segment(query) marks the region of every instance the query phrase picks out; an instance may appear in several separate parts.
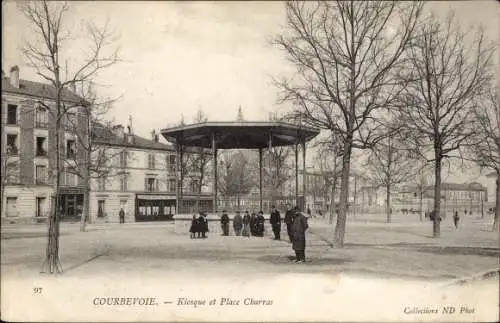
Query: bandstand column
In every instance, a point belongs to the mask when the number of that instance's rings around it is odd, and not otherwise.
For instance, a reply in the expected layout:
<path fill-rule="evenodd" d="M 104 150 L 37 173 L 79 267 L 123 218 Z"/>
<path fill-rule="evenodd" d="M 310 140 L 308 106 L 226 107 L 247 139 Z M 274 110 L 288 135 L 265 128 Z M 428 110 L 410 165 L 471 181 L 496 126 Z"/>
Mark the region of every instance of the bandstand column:
<path fill-rule="evenodd" d="M 217 151 L 215 134 L 216 133 L 212 132 L 212 143 L 211 141 L 213 160 L 213 213 L 215 214 L 217 211 Z"/>
<path fill-rule="evenodd" d="M 306 206 L 306 144 L 305 139 L 303 139 L 302 144 L 302 159 L 303 177 L 302 189 L 303 193 L 303 202 L 302 211 L 305 212 Z"/>
<path fill-rule="evenodd" d="M 262 163 L 263 149 L 261 148 L 259 148 L 259 185 L 260 209 L 258 210 L 262 210 L 263 206 L 263 176 L 262 167 Z"/>
<path fill-rule="evenodd" d="M 296 143 L 295 146 L 295 206 L 298 206 L 298 202 L 299 202 L 298 198 L 299 194 L 298 193 L 298 185 L 299 187 L 298 180 L 298 143 Z"/>

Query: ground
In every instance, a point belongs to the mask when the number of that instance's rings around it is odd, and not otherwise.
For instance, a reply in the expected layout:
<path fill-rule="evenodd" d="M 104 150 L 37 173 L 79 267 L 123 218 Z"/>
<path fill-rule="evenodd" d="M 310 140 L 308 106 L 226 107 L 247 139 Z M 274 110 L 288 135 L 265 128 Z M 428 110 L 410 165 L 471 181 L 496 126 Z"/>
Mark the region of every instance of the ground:
<path fill-rule="evenodd" d="M 498 261 L 500 254 L 498 234 L 491 231 L 491 218 L 464 217 L 459 228 L 455 230 L 449 218 L 441 224 L 441 238 L 432 238 L 432 222 L 419 222 L 416 216 L 394 215 L 393 223 L 385 224 L 381 215 L 359 215 L 348 220 L 344 249 L 331 248 L 332 227 L 325 219 L 309 219 L 310 228 L 307 234 L 307 264 L 295 264 L 290 244 L 286 240 L 286 230 L 282 230 L 282 241 L 271 240 L 271 229 L 267 223 L 265 238 L 223 237 L 217 222 L 211 222 L 208 239 L 190 239 L 188 233 L 189 221 L 154 223 L 101 224 L 88 225 L 87 232 L 79 232 L 79 224 L 61 224 L 60 253 L 63 274 L 54 277 L 40 273 L 46 245 L 46 225 L 2 225 L 2 319 L 19 318 L 26 320 L 69 320 L 77 313 L 80 320 L 158 320 L 158 315 L 164 320 L 304 320 L 440 320 L 471 321 L 498 320 Z M 155 297 L 153 309 L 134 306 L 92 304 L 99 297 Z M 439 307 L 439 314 L 409 313 L 420 309 Z M 452 315 L 441 313 L 444 305 L 456 308 Z M 24 310 L 24 304 L 19 298 L 33 304 L 29 313 Z M 210 299 L 216 299 L 216 305 L 209 305 Z M 195 300 L 206 304 L 192 305 Z M 357 311 L 360 305 L 366 311 Z"/>

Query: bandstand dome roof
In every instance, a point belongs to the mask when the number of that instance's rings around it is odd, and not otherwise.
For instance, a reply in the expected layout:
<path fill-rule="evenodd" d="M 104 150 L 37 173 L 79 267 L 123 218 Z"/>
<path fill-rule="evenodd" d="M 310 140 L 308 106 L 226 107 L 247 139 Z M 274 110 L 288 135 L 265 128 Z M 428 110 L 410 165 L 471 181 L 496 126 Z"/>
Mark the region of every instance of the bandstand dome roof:
<path fill-rule="evenodd" d="M 271 146 L 285 146 L 311 140 L 319 134 L 320 130 L 305 126 L 286 123 L 282 122 L 248 121 L 234 122 L 208 122 L 179 126 L 163 129 L 160 131 L 167 141 L 172 143 L 181 145 L 207 148 L 212 148 L 212 135 L 215 135 L 216 145 L 216 149 L 252 149 L 267 148 L 271 139 Z"/>

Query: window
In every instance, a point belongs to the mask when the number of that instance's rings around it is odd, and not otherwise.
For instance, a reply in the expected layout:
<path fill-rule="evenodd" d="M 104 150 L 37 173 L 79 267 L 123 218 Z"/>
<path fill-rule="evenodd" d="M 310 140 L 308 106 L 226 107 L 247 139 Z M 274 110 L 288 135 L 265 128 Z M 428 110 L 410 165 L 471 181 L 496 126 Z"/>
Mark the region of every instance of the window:
<path fill-rule="evenodd" d="M 102 218 L 105 216 L 105 200 L 98 200 L 98 208 L 97 217 Z"/>
<path fill-rule="evenodd" d="M 17 105 L 15 105 L 9 104 L 7 110 L 7 124 L 10 125 L 15 125 L 18 123 L 17 116 Z"/>
<path fill-rule="evenodd" d="M 47 167 L 43 165 L 37 165 L 36 168 L 36 177 L 35 175 L 36 180 L 36 184 L 46 184 L 47 182 Z"/>
<path fill-rule="evenodd" d="M 167 188 L 168 192 L 175 192 L 176 190 L 176 179 L 174 178 L 172 178 L 168 180 L 168 186 Z"/>
<path fill-rule="evenodd" d="M 70 131 L 76 128 L 77 125 L 76 114 L 72 112 L 67 112 L 66 115 L 65 128 Z"/>
<path fill-rule="evenodd" d="M 198 180 L 191 180 L 190 185 L 191 192 L 198 192 Z"/>
<path fill-rule="evenodd" d="M 19 183 L 19 165 L 17 161 L 11 161 L 6 164 L 5 175 L 3 173 L 2 176 L 5 176 L 6 182 L 11 184 L 18 183 Z"/>
<path fill-rule="evenodd" d="M 153 154 L 148 154 L 148 168 L 151 169 L 155 169 L 155 155 Z"/>
<path fill-rule="evenodd" d="M 65 185 L 70 186 L 75 186 L 76 184 L 76 177 L 75 170 L 72 168 L 66 168 L 65 173 Z"/>
<path fill-rule="evenodd" d="M 174 173 L 176 168 L 176 156 L 174 155 L 167 155 L 167 166 L 168 172 Z"/>
<path fill-rule="evenodd" d="M 47 128 L 48 126 L 48 112 L 47 108 L 40 106 L 39 105 L 36 109 L 36 113 L 35 126 L 38 128 Z"/>
<path fill-rule="evenodd" d="M 127 151 L 121 151 L 119 156 L 120 158 L 120 167 L 127 167 L 127 158 L 128 154 Z"/>
<path fill-rule="evenodd" d="M 76 157 L 76 153 L 75 140 L 67 140 L 66 143 L 66 157 L 69 158 L 74 158 Z"/>
<path fill-rule="evenodd" d="M 127 191 L 128 189 L 128 175 L 126 174 L 122 174 L 120 180 L 120 190 L 123 191 Z"/>
<path fill-rule="evenodd" d="M 15 134 L 7 134 L 7 154 L 12 155 L 17 155 L 18 153 L 17 138 L 19 137 Z"/>
<path fill-rule="evenodd" d="M 149 192 L 158 191 L 158 181 L 154 178 L 153 178 L 150 177 L 145 179 L 145 191 Z"/>
<path fill-rule="evenodd" d="M 47 141 L 45 137 L 36 137 L 36 156 L 47 156 L 46 141 Z"/>
<path fill-rule="evenodd" d="M 104 191 L 106 190 L 106 186 L 107 176 L 105 175 L 100 175 L 98 179 L 98 190 L 100 191 Z"/>

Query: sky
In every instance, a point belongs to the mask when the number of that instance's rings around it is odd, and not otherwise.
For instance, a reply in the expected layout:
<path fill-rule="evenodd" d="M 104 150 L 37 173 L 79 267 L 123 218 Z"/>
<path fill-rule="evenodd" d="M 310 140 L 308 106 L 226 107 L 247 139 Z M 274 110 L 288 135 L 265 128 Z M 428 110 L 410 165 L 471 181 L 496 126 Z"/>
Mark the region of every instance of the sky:
<path fill-rule="evenodd" d="M 187 123 L 192 120 L 198 109 L 202 109 L 210 121 L 227 121 L 234 120 L 240 105 L 246 120 L 266 120 L 270 111 L 285 111 L 287 107 L 276 104 L 276 90 L 271 83 L 271 76 L 290 75 L 293 71 L 282 52 L 270 45 L 269 39 L 282 30 L 285 20 L 284 4 L 280 2 L 138 2 L 131 1 L 92 2 L 69 2 L 70 10 L 64 19 L 70 30 L 75 31 L 74 36 L 66 45 L 66 53 L 71 60 L 80 60 L 86 44 L 82 32 L 82 27 L 89 19 L 101 26 L 106 20 L 119 37 L 116 43 L 120 49 L 120 62 L 101 73 L 97 79 L 99 94 L 104 97 L 119 98 L 108 117 L 118 123 L 126 124 L 131 114 L 135 133 L 149 138 L 152 129 L 160 130 L 179 122 L 182 116 Z M 30 28 L 13 1 L 4 1 L 2 15 L 2 67 L 7 72 L 12 65 L 19 65 L 21 79 L 41 80 L 24 62 L 20 49 L 24 40 L 31 37 Z M 483 24 L 487 37 L 498 40 L 498 21 L 500 6 L 494 1 L 427 2 L 425 9 L 443 15 L 452 9 L 465 29 L 476 24 Z"/>

